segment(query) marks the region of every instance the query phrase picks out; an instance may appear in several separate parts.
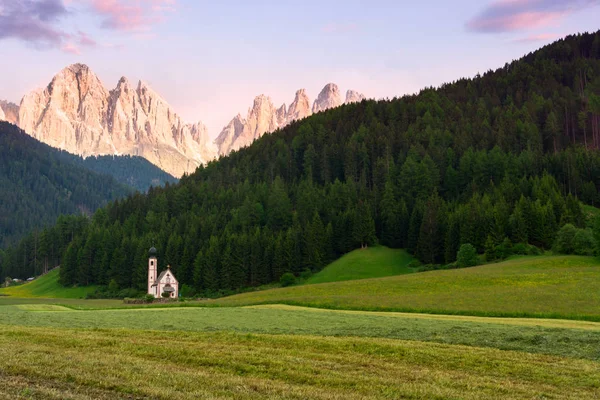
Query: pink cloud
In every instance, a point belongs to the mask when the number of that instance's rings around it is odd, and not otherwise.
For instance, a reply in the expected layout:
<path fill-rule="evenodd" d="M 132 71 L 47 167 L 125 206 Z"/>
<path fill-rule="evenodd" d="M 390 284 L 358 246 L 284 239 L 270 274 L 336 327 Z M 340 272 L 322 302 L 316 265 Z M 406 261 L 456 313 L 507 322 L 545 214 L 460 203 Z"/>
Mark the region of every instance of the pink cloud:
<path fill-rule="evenodd" d="M 63 52 L 72 54 L 77 55 L 81 55 L 81 52 L 79 48 L 74 44 L 70 42 L 66 42 L 61 48 L 61 49 Z"/>
<path fill-rule="evenodd" d="M 573 12 L 583 9 L 599 5 L 600 0 L 498 0 L 493 2 L 476 17 L 470 20 L 466 25 L 468 30 L 483 33 L 492 33 L 509 32 L 550 26 L 554 25 L 556 26 L 560 25 L 560 20 Z"/>
<path fill-rule="evenodd" d="M 84 32 L 80 31 L 78 31 L 77 36 L 77 38 L 79 45 L 86 47 L 94 47 L 98 44 L 97 43 L 94 39 L 89 36 Z"/>
<path fill-rule="evenodd" d="M 94 11 L 103 17 L 102 27 L 109 29 L 125 31 L 144 31 L 149 30 L 151 26 L 161 21 L 165 13 L 175 11 L 176 0 L 91 0 L 91 6 Z"/>

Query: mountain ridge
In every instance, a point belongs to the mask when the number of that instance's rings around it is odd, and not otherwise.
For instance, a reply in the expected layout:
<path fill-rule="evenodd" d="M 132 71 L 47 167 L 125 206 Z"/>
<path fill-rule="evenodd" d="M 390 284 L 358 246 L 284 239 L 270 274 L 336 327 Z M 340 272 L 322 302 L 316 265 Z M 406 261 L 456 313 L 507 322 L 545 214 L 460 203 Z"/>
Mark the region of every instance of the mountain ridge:
<path fill-rule="evenodd" d="M 248 145 L 265 133 L 272 132 L 312 113 L 309 100 L 304 89 L 299 90 L 289 108 L 285 103 L 276 109 L 270 97 L 263 94 L 256 96 L 244 119 L 239 113 L 221 131 L 215 140 L 211 140 L 206 126 L 200 121 L 188 123 L 181 118 L 163 97 L 141 79 L 134 86 L 125 76 L 121 77 L 113 89 L 108 90 L 88 65 L 78 63 L 67 66 L 57 73 L 46 87 L 34 90 L 24 95 L 19 106 L 5 101 L 0 102 L 0 119 L 15 123 L 33 137 L 53 147 L 83 156 L 122 155 L 140 156 L 172 175 L 178 177 L 194 171 L 200 165 Z M 313 108 L 320 110 L 343 103 L 329 99 L 325 96 L 314 101 Z M 348 90 L 347 100 L 360 101 L 364 95 L 349 95 L 357 92 Z M 339 92 L 336 84 L 327 84 L 332 88 Z"/>

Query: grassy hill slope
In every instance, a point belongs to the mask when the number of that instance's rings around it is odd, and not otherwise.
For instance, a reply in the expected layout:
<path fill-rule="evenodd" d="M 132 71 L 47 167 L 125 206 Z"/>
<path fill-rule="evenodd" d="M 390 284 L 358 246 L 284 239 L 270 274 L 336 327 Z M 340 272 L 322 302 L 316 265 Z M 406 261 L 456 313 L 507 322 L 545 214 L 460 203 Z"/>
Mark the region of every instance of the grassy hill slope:
<path fill-rule="evenodd" d="M 22 285 L 0 289 L 0 295 L 4 295 L 16 297 L 29 298 L 35 297 L 48 298 L 84 298 L 87 294 L 95 291 L 97 287 L 93 286 L 69 288 L 61 286 L 58 281 L 59 273 L 59 269 L 54 269 L 47 274 L 42 276 L 31 282 Z"/>
<path fill-rule="evenodd" d="M 371 278 L 375 278 L 405 274 L 413 272 L 408 265 L 414 258 L 404 250 L 391 249 L 383 246 L 355 250 L 343 256 L 330 264 L 321 271 L 311 277 L 306 283 L 311 284 Z"/>
<path fill-rule="evenodd" d="M 390 277 L 308 285 L 246 293 L 210 301 L 209 304 L 227 306 L 278 303 L 328 308 L 365 310 L 402 311 L 493 316 L 526 316 L 600 320 L 600 260 L 591 257 L 569 256 L 542 256 L 515 259 L 499 263 L 464 269 L 435 271 Z"/>

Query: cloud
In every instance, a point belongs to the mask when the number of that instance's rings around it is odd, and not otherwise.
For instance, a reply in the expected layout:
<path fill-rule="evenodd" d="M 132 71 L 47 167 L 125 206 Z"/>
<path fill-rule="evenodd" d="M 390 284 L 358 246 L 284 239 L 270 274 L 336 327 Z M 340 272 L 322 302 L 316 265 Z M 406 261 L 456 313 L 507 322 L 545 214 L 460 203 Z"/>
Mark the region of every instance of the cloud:
<path fill-rule="evenodd" d="M 64 52 L 76 55 L 80 55 L 81 53 L 81 49 L 71 42 L 68 42 L 61 46 L 61 50 Z"/>
<path fill-rule="evenodd" d="M 22 0 L 0 0 L 0 40 L 10 38 L 20 40 L 42 49 L 47 48 L 57 48 L 66 53 L 80 55 L 82 47 L 95 47 L 97 44 L 95 40 L 82 31 L 72 34 L 58 27 L 70 13 L 64 6 L 70 4 L 69 0 Z"/>
<path fill-rule="evenodd" d="M 101 26 L 107 29 L 126 31 L 145 31 L 149 30 L 151 26 L 161 21 L 165 13 L 173 12 L 175 9 L 176 0 L 90 0 L 92 10 L 103 18 Z"/>
<path fill-rule="evenodd" d="M 493 2 L 476 17 L 467 22 L 466 26 L 469 31 L 480 33 L 498 33 L 518 31 L 548 26 L 554 24 L 558 24 L 561 19 L 573 12 L 598 5 L 600 4 L 600 0 L 497 0 Z"/>
<path fill-rule="evenodd" d="M 55 26 L 58 21 L 68 13 L 61 0 L 0 0 L 0 39 L 5 39 L 12 38 L 24 41 L 39 46 L 60 46 L 65 38 L 68 34 Z"/>

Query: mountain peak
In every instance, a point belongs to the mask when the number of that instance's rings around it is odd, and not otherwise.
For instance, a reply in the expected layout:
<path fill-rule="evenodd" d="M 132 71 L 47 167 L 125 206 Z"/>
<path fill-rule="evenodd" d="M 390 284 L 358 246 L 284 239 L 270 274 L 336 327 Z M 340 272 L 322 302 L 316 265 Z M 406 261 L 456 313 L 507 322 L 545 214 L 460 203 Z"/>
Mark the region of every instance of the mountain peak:
<path fill-rule="evenodd" d="M 349 90 L 346 92 L 346 96 L 345 103 L 350 103 L 359 102 L 365 99 L 365 98 L 364 94 L 358 92 L 353 90 Z"/>
<path fill-rule="evenodd" d="M 86 73 L 91 72 L 91 70 L 86 64 L 78 63 L 74 63 L 76 64 L 72 64 L 65 68 L 66 69 L 74 73 Z"/>
<path fill-rule="evenodd" d="M 302 88 L 296 91 L 294 101 L 290 105 L 288 109 L 286 121 L 288 124 L 296 120 L 302 119 L 310 115 L 311 113 L 310 101 L 306 93 L 306 90 Z"/>
<path fill-rule="evenodd" d="M 319 94 L 313 105 L 312 112 L 315 113 L 339 106 L 342 104 L 341 97 L 338 86 L 333 83 L 328 83 L 322 90 Z"/>

